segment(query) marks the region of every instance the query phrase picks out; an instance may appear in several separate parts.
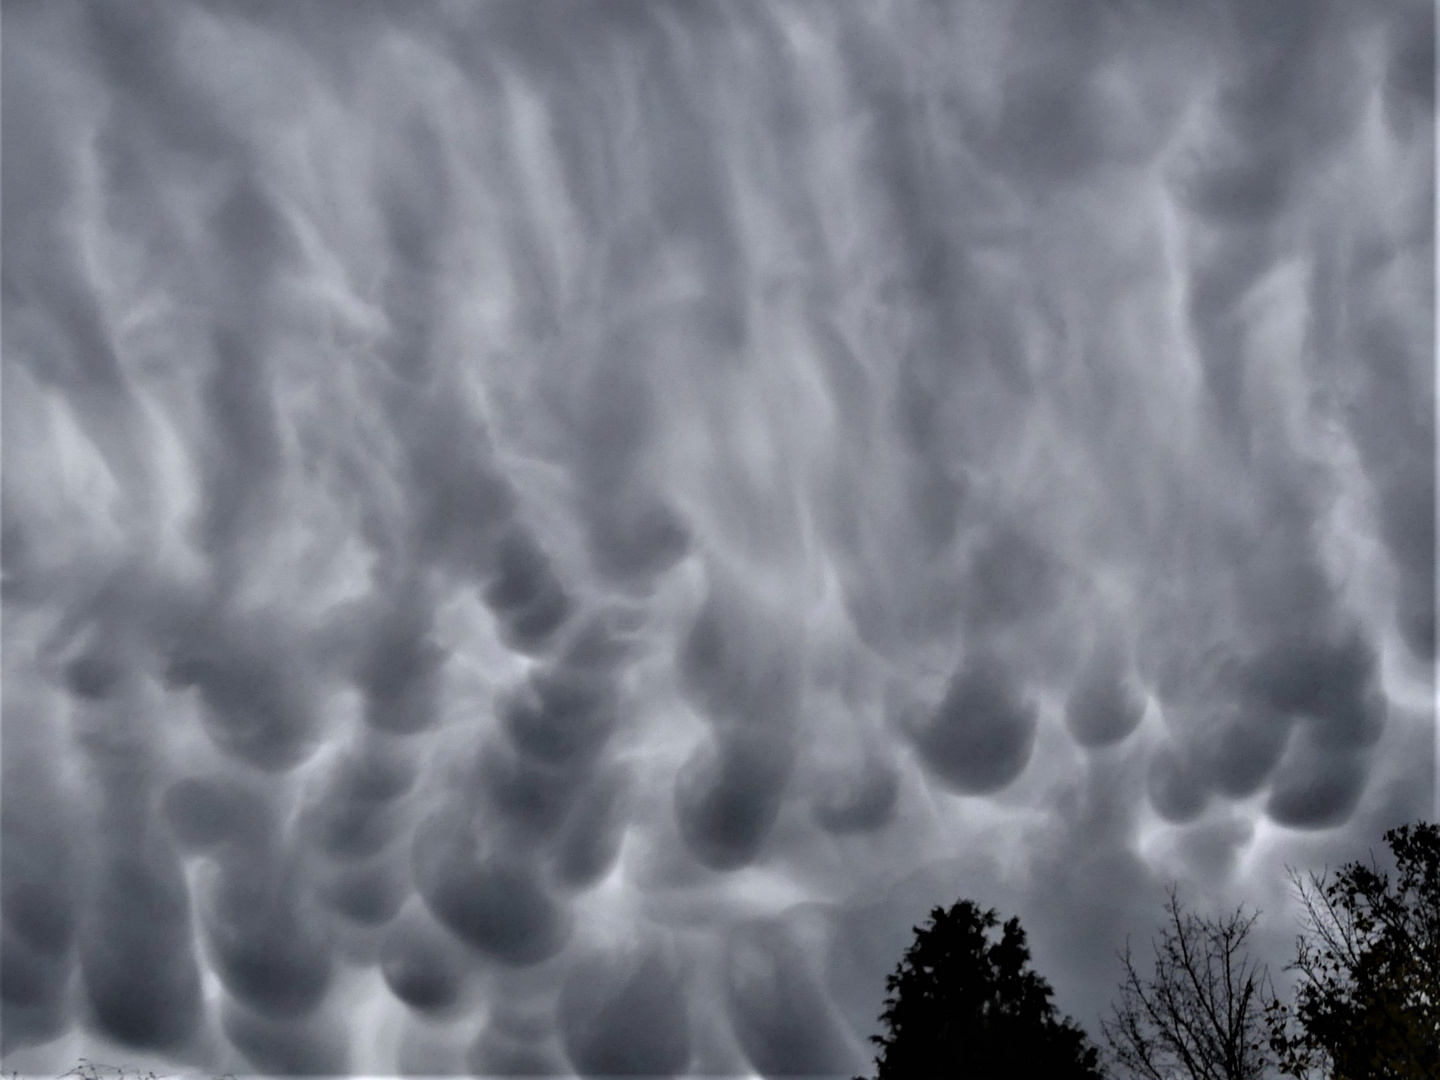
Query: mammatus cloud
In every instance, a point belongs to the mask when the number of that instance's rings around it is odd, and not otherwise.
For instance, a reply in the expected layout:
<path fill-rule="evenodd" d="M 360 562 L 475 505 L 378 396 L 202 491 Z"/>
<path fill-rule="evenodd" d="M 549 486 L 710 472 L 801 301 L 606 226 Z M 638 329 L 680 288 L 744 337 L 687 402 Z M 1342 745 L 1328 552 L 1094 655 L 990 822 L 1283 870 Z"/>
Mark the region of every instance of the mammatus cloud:
<path fill-rule="evenodd" d="M 1284 869 L 1356 857 L 1388 826 L 1435 810 L 1434 9 L 1416 2 L 630 3 L 13 3 L 5 5 L 3 102 L 3 1048 L 5 1068 L 60 1072 L 81 1055 L 158 1067 L 294 1074 L 852 1075 L 864 1068 L 887 974 L 928 909 L 963 895 L 1020 915 L 1063 1007 L 1090 1025 L 1116 983 L 1113 949 L 1152 925 L 1171 879 L 1204 904 L 1264 907 L 1275 960 L 1289 944 Z"/>

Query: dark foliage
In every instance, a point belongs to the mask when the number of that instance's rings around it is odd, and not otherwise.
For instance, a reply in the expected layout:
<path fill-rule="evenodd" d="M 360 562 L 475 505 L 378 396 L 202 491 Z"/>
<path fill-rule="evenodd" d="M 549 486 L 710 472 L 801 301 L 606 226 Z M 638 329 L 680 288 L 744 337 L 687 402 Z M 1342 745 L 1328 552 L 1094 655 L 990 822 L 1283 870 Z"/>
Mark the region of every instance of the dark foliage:
<path fill-rule="evenodd" d="M 1041 1076 L 1057 1080 L 1091 1080 L 1101 1077 L 1097 1052 L 1074 1022 L 1057 1014 L 1048 982 L 1029 969 L 1030 955 L 1023 930 L 1014 917 L 1004 924 L 998 942 L 992 936 L 999 919 L 993 910 L 981 911 L 972 901 L 960 901 L 947 910 L 935 907 L 926 926 L 915 928 L 916 939 L 886 984 L 889 992 L 881 1018 L 889 1033 L 871 1038 L 881 1049 L 876 1059 L 879 1080 L 912 1080 L 919 1077 L 946 1077 L 964 1080 Z"/>
<path fill-rule="evenodd" d="M 1296 970 L 1299 976 L 1293 1008 L 1275 1002 L 1270 1009 L 1272 1043 L 1285 1073 L 1295 1076 L 1321 1075 L 1348 1080 L 1433 1080 L 1440 1077 L 1440 826 L 1423 822 L 1390 830 L 1384 836 L 1397 864 L 1394 880 L 1372 863 L 1348 863 L 1334 877 L 1293 875 L 1306 913 L 1306 931 L 1297 940 Z"/>

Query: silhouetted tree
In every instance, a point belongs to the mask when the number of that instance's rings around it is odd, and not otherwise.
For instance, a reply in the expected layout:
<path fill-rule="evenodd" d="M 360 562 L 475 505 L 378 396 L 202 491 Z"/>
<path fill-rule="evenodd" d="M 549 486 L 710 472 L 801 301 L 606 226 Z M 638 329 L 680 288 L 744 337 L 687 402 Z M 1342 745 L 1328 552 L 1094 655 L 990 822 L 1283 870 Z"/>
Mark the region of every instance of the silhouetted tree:
<path fill-rule="evenodd" d="M 1166 906 L 1167 920 L 1154 942 L 1153 974 L 1142 978 L 1128 944 L 1122 956 L 1126 974 L 1119 997 L 1101 1028 L 1111 1059 L 1124 1075 L 1154 1080 L 1258 1080 L 1272 1071 L 1265 1007 L 1272 1000 L 1267 970 L 1250 959 L 1245 943 L 1258 914 L 1245 915 L 1243 908 L 1220 918 L 1204 918 L 1186 910 L 1172 886 Z"/>
<path fill-rule="evenodd" d="M 999 923 L 995 910 L 981 911 L 972 901 L 960 901 L 947 910 L 935 907 L 926 926 L 915 928 L 915 940 L 886 984 L 889 992 L 881 1018 L 889 1033 L 871 1038 L 881 1049 L 876 1059 L 879 1080 L 913 1080 L 932 1077 L 978 1080 L 1035 1076 L 1059 1080 L 1095 1080 L 1101 1076 L 1097 1051 L 1073 1021 L 1056 1013 L 1049 983 L 1029 969 L 1030 955 L 1018 918 L 1007 921 L 997 942 L 990 933 Z"/>
<path fill-rule="evenodd" d="M 1291 969 L 1299 972 L 1293 1008 L 1276 1002 L 1271 1008 L 1272 1045 L 1286 1074 L 1297 1076 L 1321 1075 L 1346 1080 L 1433 1080 L 1440 1077 L 1440 826 L 1422 822 L 1387 831 L 1384 836 L 1397 864 L 1394 881 L 1372 862 L 1346 864 L 1335 876 L 1291 873 L 1305 911 L 1305 930 L 1297 940 L 1297 958 Z"/>

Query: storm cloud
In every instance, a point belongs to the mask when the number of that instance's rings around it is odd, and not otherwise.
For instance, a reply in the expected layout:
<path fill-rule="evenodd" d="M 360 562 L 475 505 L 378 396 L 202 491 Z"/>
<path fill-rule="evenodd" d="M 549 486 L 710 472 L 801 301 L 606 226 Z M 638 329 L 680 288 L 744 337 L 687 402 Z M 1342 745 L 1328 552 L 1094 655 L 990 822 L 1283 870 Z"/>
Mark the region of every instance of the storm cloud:
<path fill-rule="evenodd" d="M 1020 916 L 1060 1006 L 1091 1027 L 1115 985 L 1114 949 L 1149 929 L 1172 880 L 1217 911 L 1250 902 L 1281 926 L 1285 870 L 1361 856 L 1387 826 L 1435 812 L 1434 9 L 1420 0 L 646 2 L 531 0 L 381 4 L 15 2 L 5 4 L 0 294 L 3 305 L 3 835 L 0 866 L 0 1050 L 6 1070 L 59 1073 L 83 1056 L 146 1067 L 278 1074 L 851 1075 L 865 1069 L 887 974 L 927 910 L 965 896 Z"/>

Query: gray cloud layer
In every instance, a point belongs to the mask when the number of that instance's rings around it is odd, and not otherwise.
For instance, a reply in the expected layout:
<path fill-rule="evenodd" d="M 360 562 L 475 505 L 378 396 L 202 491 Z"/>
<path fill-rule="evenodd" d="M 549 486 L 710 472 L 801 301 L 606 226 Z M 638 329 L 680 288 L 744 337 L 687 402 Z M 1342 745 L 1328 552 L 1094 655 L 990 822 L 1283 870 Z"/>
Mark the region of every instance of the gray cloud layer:
<path fill-rule="evenodd" d="M 1435 810 L 1434 12 L 1416 2 L 576 3 L 14 3 L 7 4 L 3 73 L 4 530 L 3 1049 L 6 1068 L 62 1071 L 79 1055 L 176 1068 L 296 1074 L 850 1075 L 864 1068 L 885 979 L 925 910 L 963 894 L 1020 915 L 1063 1006 L 1089 1025 L 1115 985 L 1114 948 L 1155 921 L 1164 883 L 1178 878 L 1202 904 L 1259 903 L 1273 949 L 1287 946 L 1283 867 L 1354 857 L 1388 825 Z"/>

